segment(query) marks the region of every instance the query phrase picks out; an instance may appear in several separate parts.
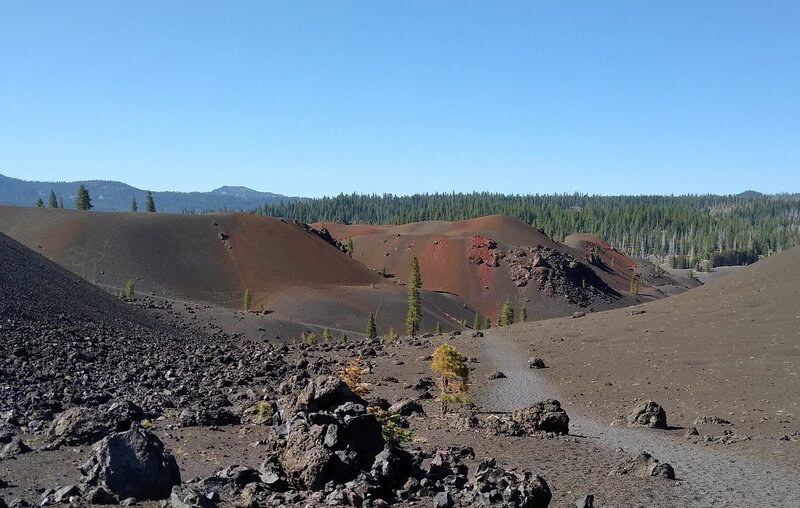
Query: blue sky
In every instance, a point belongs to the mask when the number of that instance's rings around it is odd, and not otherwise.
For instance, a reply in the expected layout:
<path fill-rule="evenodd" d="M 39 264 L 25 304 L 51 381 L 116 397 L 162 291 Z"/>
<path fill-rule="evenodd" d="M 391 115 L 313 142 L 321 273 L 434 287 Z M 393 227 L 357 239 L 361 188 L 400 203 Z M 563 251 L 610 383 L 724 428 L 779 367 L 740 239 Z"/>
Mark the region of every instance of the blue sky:
<path fill-rule="evenodd" d="M 16 1 L 0 2 L 0 174 L 35 180 L 115 179 L 153 190 L 208 190 L 223 185 L 238 185 L 290 195 L 317 196 L 351 192 L 493 191 L 511 193 L 587 192 L 595 194 L 775 192 L 800 191 L 800 12 L 799 2 L 622 2 L 573 1 L 521 2 L 386 2 Z"/>

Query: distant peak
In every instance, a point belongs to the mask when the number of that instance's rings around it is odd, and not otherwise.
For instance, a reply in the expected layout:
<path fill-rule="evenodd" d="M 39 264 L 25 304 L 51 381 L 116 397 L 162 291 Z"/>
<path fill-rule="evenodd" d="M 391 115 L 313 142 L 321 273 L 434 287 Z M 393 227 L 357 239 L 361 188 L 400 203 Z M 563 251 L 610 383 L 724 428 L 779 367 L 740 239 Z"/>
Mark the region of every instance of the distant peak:
<path fill-rule="evenodd" d="M 214 194 L 234 196 L 242 197 L 257 194 L 262 194 L 259 192 L 244 186 L 223 186 L 218 188 L 211 191 Z"/>

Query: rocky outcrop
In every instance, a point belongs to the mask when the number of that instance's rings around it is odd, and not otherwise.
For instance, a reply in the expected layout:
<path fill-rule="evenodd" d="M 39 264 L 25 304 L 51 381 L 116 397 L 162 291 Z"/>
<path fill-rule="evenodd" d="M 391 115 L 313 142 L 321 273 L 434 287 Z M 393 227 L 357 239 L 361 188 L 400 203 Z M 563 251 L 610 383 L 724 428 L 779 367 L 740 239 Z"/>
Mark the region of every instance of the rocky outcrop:
<path fill-rule="evenodd" d="M 513 411 L 511 415 L 511 419 L 516 422 L 525 433 L 543 432 L 552 432 L 558 434 L 569 434 L 569 418 L 565 410 L 561 407 L 560 402 L 554 399 L 549 399 L 544 401 L 538 402 L 526 408 Z"/>
<path fill-rule="evenodd" d="M 418 401 L 407 399 L 406 400 L 402 400 L 392 405 L 388 409 L 389 412 L 397 414 L 401 416 L 411 416 L 416 414 L 423 415 L 425 414 L 423 407 Z"/>
<path fill-rule="evenodd" d="M 100 487 L 115 495 L 120 500 L 133 497 L 138 500 L 165 499 L 171 496 L 172 486 L 181 484 L 180 473 L 175 459 L 165 448 L 162 442 L 152 433 L 144 429 L 136 427 L 128 431 L 114 434 L 105 438 L 95 446 L 96 453 L 81 468 L 84 475 L 82 483 L 85 491 L 95 487 Z"/>
<path fill-rule="evenodd" d="M 510 250 L 505 258 L 508 263 L 512 280 L 515 286 L 520 287 L 534 285 L 536 289 L 551 298 L 563 297 L 571 304 L 587 307 L 596 300 L 611 302 L 619 296 L 586 265 L 582 263 L 569 254 L 545 246 L 538 246 L 527 250 Z"/>
<path fill-rule="evenodd" d="M 463 428 L 473 428 L 477 426 L 486 430 L 489 434 L 498 435 L 523 436 L 528 435 L 553 435 L 569 433 L 569 418 L 565 410 L 561 407 L 560 402 L 554 399 L 547 400 L 538 402 L 528 407 L 516 410 L 508 414 L 494 414 L 481 421 L 473 417 L 461 422 Z"/>
<path fill-rule="evenodd" d="M 385 444 L 380 425 L 374 415 L 367 412 L 367 403 L 354 393 L 337 376 L 318 377 L 306 385 L 298 394 L 286 397 L 278 403 L 284 424 L 285 440 L 278 455 L 281 465 L 287 476 L 290 484 L 301 490 L 319 490 L 330 481 L 342 483 L 352 480 L 363 470 L 369 470 Z"/>
<path fill-rule="evenodd" d="M 499 260 L 502 256 L 495 241 L 485 236 L 476 235 L 469 238 L 467 246 L 468 250 L 468 259 L 470 264 L 475 265 L 485 265 L 491 267 L 495 267 L 499 266 Z"/>
<path fill-rule="evenodd" d="M 637 405 L 628 415 L 627 420 L 629 426 L 641 426 L 650 428 L 667 429 L 667 420 L 666 411 L 658 404 L 650 399 Z"/>
<path fill-rule="evenodd" d="M 675 479 L 675 473 L 673 467 L 667 463 L 662 463 L 646 452 L 642 452 L 640 455 L 628 457 L 624 460 L 608 474 L 615 476 L 618 475 L 631 475 L 641 477 L 660 477 L 673 480 Z"/>

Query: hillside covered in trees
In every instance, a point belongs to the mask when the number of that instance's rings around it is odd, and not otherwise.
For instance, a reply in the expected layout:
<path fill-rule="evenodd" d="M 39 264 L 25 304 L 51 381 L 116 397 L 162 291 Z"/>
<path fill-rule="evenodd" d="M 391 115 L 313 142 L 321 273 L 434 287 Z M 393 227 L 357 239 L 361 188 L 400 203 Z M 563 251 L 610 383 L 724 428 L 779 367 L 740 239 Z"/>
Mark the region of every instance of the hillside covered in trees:
<path fill-rule="evenodd" d="M 687 266 L 697 267 L 703 259 L 715 264 L 746 264 L 761 255 L 769 255 L 800 244 L 800 194 L 762 195 L 754 191 L 736 195 L 634 196 L 593 196 L 581 194 L 545 195 L 509 195 L 486 193 L 419 194 L 410 196 L 343 194 L 339 196 L 263 205 L 255 213 L 296 219 L 305 222 L 339 222 L 355 224 L 398 224 L 434 220 L 456 221 L 496 214 L 505 214 L 529 223 L 559 242 L 570 234 L 584 232 L 599 235 L 624 253 L 643 257 L 653 255 L 663 259 L 674 256 Z"/>

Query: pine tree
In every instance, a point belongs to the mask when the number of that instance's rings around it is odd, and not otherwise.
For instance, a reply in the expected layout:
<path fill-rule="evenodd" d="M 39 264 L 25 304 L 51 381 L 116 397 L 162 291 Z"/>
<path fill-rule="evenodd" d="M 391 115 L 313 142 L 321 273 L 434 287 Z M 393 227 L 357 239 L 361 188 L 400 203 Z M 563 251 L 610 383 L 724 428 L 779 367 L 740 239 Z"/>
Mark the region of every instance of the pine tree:
<path fill-rule="evenodd" d="M 84 184 L 81 184 L 75 199 L 75 205 L 76 209 L 81 210 L 89 210 L 93 207 L 91 203 L 91 199 L 89 193 Z"/>
<path fill-rule="evenodd" d="M 406 334 L 413 337 L 419 329 L 422 315 L 420 290 L 421 284 L 421 279 L 418 259 L 415 255 L 412 260 L 411 271 L 410 271 L 407 291 L 408 301 L 408 308 L 406 320 Z"/>
<path fill-rule="evenodd" d="M 245 291 L 243 297 L 243 309 L 245 312 L 249 312 L 251 304 L 251 296 L 249 290 L 250 289 L 245 289 Z"/>
<path fill-rule="evenodd" d="M 329 329 L 326 325 L 323 329 L 322 335 L 325 342 L 330 342 L 332 337 Z"/>
<path fill-rule="evenodd" d="M 523 305 L 520 310 L 520 321 L 522 322 L 526 322 L 527 318 L 527 311 L 526 306 Z"/>
<path fill-rule="evenodd" d="M 500 314 L 498 320 L 498 325 L 501 326 L 509 325 L 513 324 L 514 320 L 514 312 L 512 307 L 510 301 L 507 300 L 501 307 Z"/>
<path fill-rule="evenodd" d="M 474 331 L 479 331 L 481 328 L 480 317 L 478 313 L 476 311 L 473 322 L 472 327 Z"/>
<path fill-rule="evenodd" d="M 50 208 L 58 208 L 58 202 L 57 202 L 55 194 L 53 190 L 51 190 L 51 192 L 49 196 L 48 204 Z"/>
<path fill-rule="evenodd" d="M 44 203 L 40 196 L 36 202 L 36 207 L 42 208 L 43 206 L 44 208 Z"/>
<path fill-rule="evenodd" d="M 130 211 L 133 212 L 137 212 L 138 210 L 138 205 L 136 200 L 135 197 L 133 197 L 130 206 Z"/>
<path fill-rule="evenodd" d="M 147 191 L 146 195 L 145 208 L 146 212 L 156 212 L 156 208 L 153 200 L 152 193 L 151 191 Z"/>
<path fill-rule="evenodd" d="M 377 331 L 375 319 L 374 314 L 370 311 L 368 318 L 366 329 L 366 334 L 368 338 L 373 339 L 377 337 Z"/>
<path fill-rule="evenodd" d="M 354 248 L 352 237 L 348 237 L 348 240 L 346 249 L 349 256 L 351 257 L 353 256 Z"/>
<path fill-rule="evenodd" d="M 451 345 L 443 344 L 437 347 L 432 356 L 431 369 L 438 375 L 440 391 L 439 399 L 442 404 L 442 414 L 446 414 L 449 403 L 467 403 L 467 398 L 469 369 L 466 365 L 466 358 Z"/>
<path fill-rule="evenodd" d="M 442 335 L 442 329 L 441 324 L 438 320 L 435 325 L 435 327 L 434 331 L 435 335 Z"/>
<path fill-rule="evenodd" d="M 487 315 L 486 317 L 483 328 L 487 330 L 491 328 L 492 324 L 491 320 Z"/>
<path fill-rule="evenodd" d="M 59 198 L 59 208 L 64 208 L 63 198 L 61 195 Z"/>
<path fill-rule="evenodd" d="M 135 289 L 134 282 L 132 279 L 128 279 L 125 290 L 125 300 L 129 302 L 133 301 L 134 299 L 135 293 Z"/>

